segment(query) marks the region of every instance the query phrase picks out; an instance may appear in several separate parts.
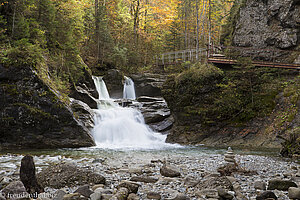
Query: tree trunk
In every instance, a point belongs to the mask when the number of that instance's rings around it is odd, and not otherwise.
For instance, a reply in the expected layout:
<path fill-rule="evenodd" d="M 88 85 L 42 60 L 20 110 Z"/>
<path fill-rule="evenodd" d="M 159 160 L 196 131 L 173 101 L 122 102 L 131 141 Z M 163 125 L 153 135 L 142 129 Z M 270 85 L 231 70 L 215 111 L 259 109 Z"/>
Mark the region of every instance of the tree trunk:
<path fill-rule="evenodd" d="M 199 9 L 198 0 L 196 0 L 196 21 L 197 19 L 196 24 L 197 24 L 196 27 L 197 25 L 196 30 L 196 60 L 198 60 L 199 44 L 199 11 L 198 11 Z"/>
<path fill-rule="evenodd" d="M 95 31 L 95 35 L 97 47 L 96 52 L 96 59 L 97 63 L 99 63 L 101 51 L 100 50 L 100 41 L 99 26 L 99 1 L 97 0 L 95 0 L 95 27 L 96 27 Z"/>

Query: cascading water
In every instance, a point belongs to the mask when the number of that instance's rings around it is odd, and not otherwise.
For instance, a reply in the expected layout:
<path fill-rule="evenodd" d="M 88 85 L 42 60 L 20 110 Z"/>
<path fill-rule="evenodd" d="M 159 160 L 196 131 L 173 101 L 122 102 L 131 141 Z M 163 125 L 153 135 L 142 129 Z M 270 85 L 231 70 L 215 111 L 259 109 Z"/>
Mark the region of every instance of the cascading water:
<path fill-rule="evenodd" d="M 96 90 L 98 91 L 99 97 L 99 98 L 97 99 L 102 100 L 110 99 L 110 97 L 105 83 L 102 78 L 103 77 L 98 77 L 94 76 L 91 78 L 93 78 L 95 86 L 96 86 Z"/>
<path fill-rule="evenodd" d="M 98 108 L 95 113 L 95 126 L 93 130 L 93 134 L 97 147 L 101 148 L 116 149 L 157 149 L 175 145 L 167 144 L 165 142 L 166 136 L 159 133 L 154 132 L 145 124 L 143 116 L 138 110 L 131 108 L 124 108 L 113 102 L 109 97 L 104 81 L 99 77 L 94 78 L 95 85 L 101 99 L 98 103 Z M 103 97 L 108 97 L 103 100 L 100 95 L 104 93 L 108 95 Z M 131 79 L 125 79 L 129 80 L 133 83 Z M 130 86 L 134 86 L 132 83 Z M 134 96 L 129 97 L 135 97 L 135 93 Z M 126 86 L 126 80 L 125 83 Z M 125 86 L 124 89 L 125 92 Z"/>
<path fill-rule="evenodd" d="M 128 99 L 135 100 L 136 98 L 135 92 L 134 83 L 131 78 L 125 76 L 124 78 L 125 78 L 123 93 L 123 99 Z"/>

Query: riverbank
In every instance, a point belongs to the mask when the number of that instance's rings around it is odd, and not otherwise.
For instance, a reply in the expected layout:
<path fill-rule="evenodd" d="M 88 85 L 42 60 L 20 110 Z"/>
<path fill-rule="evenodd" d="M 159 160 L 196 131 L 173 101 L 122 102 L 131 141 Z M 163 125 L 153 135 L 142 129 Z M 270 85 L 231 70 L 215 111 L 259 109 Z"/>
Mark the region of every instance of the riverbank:
<path fill-rule="evenodd" d="M 227 182 L 229 186 L 229 194 L 233 194 L 239 199 L 243 199 L 242 196 L 246 199 L 255 199 L 257 195 L 263 192 L 263 188 L 259 190 L 254 188 L 254 183 L 259 181 L 268 184 L 272 179 L 287 180 L 291 180 L 299 186 L 300 182 L 297 171 L 299 164 L 278 157 L 278 152 L 271 151 L 267 152 L 244 150 L 235 150 L 237 162 L 241 168 L 256 173 L 234 173 L 227 177 L 221 177 L 218 172 L 218 168 L 226 164 L 224 160 L 224 154 L 227 149 L 216 149 L 201 147 L 193 147 L 189 148 L 182 148 L 176 149 L 132 151 L 104 150 L 89 148 L 83 149 L 31 152 L 34 156 L 37 172 L 46 174 L 49 180 L 53 174 L 47 172 L 48 167 L 59 166 L 58 164 L 66 163 L 84 170 L 88 170 L 101 175 L 106 178 L 106 184 L 99 185 L 93 184 L 89 186 L 90 190 L 94 193 L 96 187 L 104 189 L 98 189 L 97 192 L 102 191 L 102 195 L 107 199 L 116 194 L 120 184 L 126 181 L 131 181 L 139 186 L 136 195 L 136 199 L 146 199 L 150 196 L 155 194 L 163 199 L 174 199 L 178 194 L 185 195 L 187 199 L 207 199 L 207 195 L 218 195 L 218 180 L 220 179 Z M 1 156 L 0 163 L 1 167 L 0 176 L 5 176 L 14 180 L 18 180 L 19 176 L 19 168 L 23 155 L 17 154 L 5 154 Z M 55 188 L 53 184 L 49 187 L 45 186 L 45 193 L 53 197 L 60 191 L 73 194 L 79 186 L 86 185 L 78 180 L 75 185 Z M 172 169 L 177 170 L 181 175 L 177 177 L 168 177 L 162 174 L 161 169 L 165 160 Z M 287 199 L 288 191 L 272 190 L 279 199 Z M 76 179 L 76 172 L 74 175 Z"/>

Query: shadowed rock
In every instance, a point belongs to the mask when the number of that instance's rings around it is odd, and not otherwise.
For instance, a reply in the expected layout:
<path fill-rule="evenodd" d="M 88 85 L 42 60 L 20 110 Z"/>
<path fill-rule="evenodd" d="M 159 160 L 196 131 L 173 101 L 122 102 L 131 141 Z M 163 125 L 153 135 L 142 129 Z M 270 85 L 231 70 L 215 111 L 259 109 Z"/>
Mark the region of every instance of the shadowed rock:
<path fill-rule="evenodd" d="M 21 161 L 20 174 L 20 178 L 25 187 L 27 192 L 31 194 L 34 193 L 40 193 L 44 192 L 44 190 L 38 183 L 36 177 L 35 166 L 34 161 L 32 156 L 27 155 L 23 157 Z"/>

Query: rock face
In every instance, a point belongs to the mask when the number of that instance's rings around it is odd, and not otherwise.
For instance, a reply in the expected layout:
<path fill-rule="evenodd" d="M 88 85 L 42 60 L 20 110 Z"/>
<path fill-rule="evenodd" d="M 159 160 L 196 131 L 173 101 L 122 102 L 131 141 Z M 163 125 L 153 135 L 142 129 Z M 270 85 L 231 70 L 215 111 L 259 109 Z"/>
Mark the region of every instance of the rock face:
<path fill-rule="evenodd" d="M 264 48 L 271 48 L 279 50 L 282 49 L 295 49 L 300 43 L 299 37 L 300 35 L 300 5 L 298 0 L 284 0 L 280 1 L 276 0 L 246 0 L 241 7 L 239 13 L 239 18 L 236 24 L 233 37 L 233 45 L 240 47 L 252 47 L 257 49 L 261 49 L 261 51 L 249 50 L 244 52 L 245 55 L 254 57 L 255 59 L 264 60 L 272 60 L 273 52 L 264 50 Z M 276 50 L 275 57 L 284 56 L 288 57 L 290 52 L 284 53 Z"/>
<path fill-rule="evenodd" d="M 74 114 L 66 103 L 63 103 L 58 97 L 60 94 L 50 89 L 36 74 L 30 67 L 14 68 L 16 67 L 5 68 L 0 65 L 0 102 L 1 106 L 0 111 L 0 149 L 9 148 L 50 148 L 73 147 L 79 147 L 94 146 L 94 141 L 87 128 L 83 126 L 80 119 L 76 119 L 76 114 Z"/>
<path fill-rule="evenodd" d="M 54 165 L 49 167 L 45 169 L 37 175 L 38 182 L 44 187 L 63 188 L 61 187 L 70 186 L 75 186 L 78 182 L 82 184 L 105 184 L 105 178 L 101 175 L 85 169 L 82 169 L 72 164 L 65 164 L 61 163 L 61 164 Z"/>
<path fill-rule="evenodd" d="M 147 96 L 154 97 L 161 96 L 161 88 L 166 79 L 166 76 L 157 74 L 144 73 L 146 74 L 140 74 L 132 75 L 131 77 L 135 83 L 136 95 L 137 96 Z"/>

